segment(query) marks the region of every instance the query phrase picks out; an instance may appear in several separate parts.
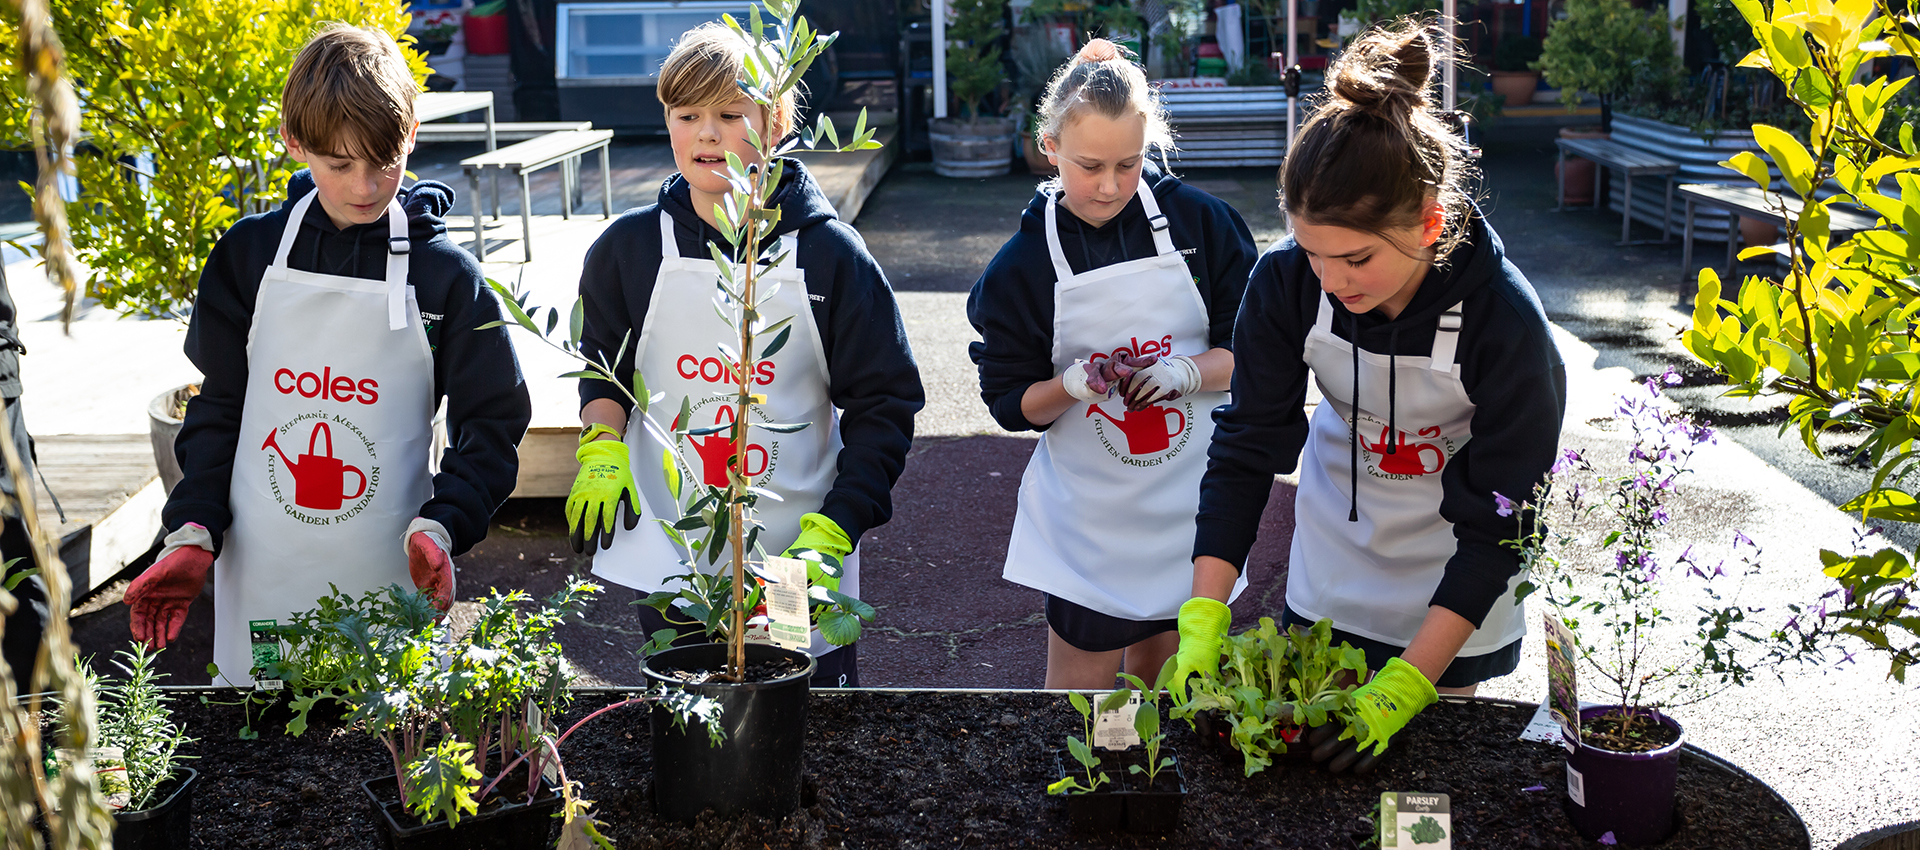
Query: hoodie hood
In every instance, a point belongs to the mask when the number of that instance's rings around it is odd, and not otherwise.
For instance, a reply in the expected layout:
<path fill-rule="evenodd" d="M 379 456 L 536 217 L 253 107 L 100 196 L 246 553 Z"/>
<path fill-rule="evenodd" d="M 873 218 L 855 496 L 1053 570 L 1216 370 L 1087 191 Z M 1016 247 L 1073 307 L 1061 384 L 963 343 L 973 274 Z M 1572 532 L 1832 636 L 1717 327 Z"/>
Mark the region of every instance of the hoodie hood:
<path fill-rule="evenodd" d="M 775 236 L 796 232 L 808 226 L 837 218 L 837 212 L 818 184 L 800 161 L 792 158 L 781 158 L 782 171 L 781 180 L 768 200 L 781 211 L 781 216 L 773 231 Z M 659 195 L 660 208 L 681 223 L 702 228 L 716 243 L 724 246 L 728 243 L 694 211 L 690 194 L 690 185 L 679 172 L 664 180 Z"/>
<path fill-rule="evenodd" d="M 446 232 L 446 224 L 443 217 L 452 209 L 455 196 L 453 188 L 437 181 L 423 180 L 400 190 L 397 198 L 408 217 L 410 240 L 426 241 Z M 369 238 L 384 243 L 387 237 L 387 224 L 384 216 L 375 222 L 363 225 L 354 225 L 342 230 L 320 211 L 318 217 L 312 211 L 302 225 L 331 233 L 347 235 L 356 239 Z M 281 208 L 289 210 L 303 197 L 317 189 L 309 169 L 302 169 L 290 178 L 287 185 L 287 197 Z"/>
<path fill-rule="evenodd" d="M 1060 181 L 1057 176 L 1040 183 L 1022 216 L 1022 229 L 1031 227 L 1038 233 L 1044 233 L 1045 212 L 1049 196 L 1060 189 Z M 1165 202 L 1169 195 L 1183 184 L 1178 178 L 1161 170 L 1155 161 L 1149 158 L 1143 161 L 1141 179 L 1153 193 L 1163 209 L 1167 206 Z M 1131 200 L 1115 218 L 1099 228 L 1103 230 L 1110 225 L 1132 215 L 1144 215 L 1143 209 L 1136 198 Z M 1073 217 L 1075 222 L 1080 223 L 1063 205 L 1061 209 L 1062 218 Z"/>

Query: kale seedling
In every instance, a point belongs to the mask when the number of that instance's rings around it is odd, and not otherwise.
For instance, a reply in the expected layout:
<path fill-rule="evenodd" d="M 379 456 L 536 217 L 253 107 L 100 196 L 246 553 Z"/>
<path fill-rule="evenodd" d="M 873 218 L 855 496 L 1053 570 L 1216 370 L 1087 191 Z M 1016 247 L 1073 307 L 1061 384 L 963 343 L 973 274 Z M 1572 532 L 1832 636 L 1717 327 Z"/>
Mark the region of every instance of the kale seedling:
<path fill-rule="evenodd" d="M 1094 713 L 1093 706 L 1084 694 L 1077 692 L 1068 692 L 1069 703 L 1082 715 L 1085 739 L 1068 736 L 1067 743 L 1069 752 L 1085 771 L 1087 781 L 1083 784 L 1078 776 L 1068 775 L 1049 785 L 1047 790 L 1050 795 L 1085 794 L 1092 792 L 1110 780 L 1104 772 L 1095 773 L 1101 764 L 1092 747 L 1094 727 Z M 1101 703 L 1101 710 L 1105 711 L 1114 698 L 1110 695 Z"/>

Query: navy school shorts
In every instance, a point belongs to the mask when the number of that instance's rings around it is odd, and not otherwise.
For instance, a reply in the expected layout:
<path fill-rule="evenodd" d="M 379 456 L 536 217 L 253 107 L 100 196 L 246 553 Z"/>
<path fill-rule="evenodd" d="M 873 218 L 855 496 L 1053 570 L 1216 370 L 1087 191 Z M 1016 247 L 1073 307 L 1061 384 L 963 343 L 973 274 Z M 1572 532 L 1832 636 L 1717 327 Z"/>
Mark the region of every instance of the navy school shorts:
<path fill-rule="evenodd" d="M 1049 594 L 1046 598 L 1046 619 L 1052 631 L 1073 647 L 1088 652 L 1105 652 L 1123 649 L 1148 638 L 1177 629 L 1177 619 L 1137 621 L 1111 616 Z"/>

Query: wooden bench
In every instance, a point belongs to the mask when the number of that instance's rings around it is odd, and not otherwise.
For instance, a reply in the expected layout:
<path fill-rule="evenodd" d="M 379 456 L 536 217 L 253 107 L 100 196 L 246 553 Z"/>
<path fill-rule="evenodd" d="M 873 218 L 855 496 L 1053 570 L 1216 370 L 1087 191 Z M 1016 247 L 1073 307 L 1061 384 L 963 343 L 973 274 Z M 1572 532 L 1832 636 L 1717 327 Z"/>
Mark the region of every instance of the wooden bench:
<path fill-rule="evenodd" d="M 1714 184 L 1685 184 L 1678 187 L 1679 194 L 1684 201 L 1682 304 L 1690 303 L 1697 277 L 1693 277 L 1692 255 L 1695 209 L 1700 206 L 1725 210 L 1738 217 L 1768 221 L 1780 226 L 1787 225 L 1788 216 L 1798 220 L 1803 201 L 1790 195 L 1775 195 L 1785 206 L 1786 216 L 1769 207 L 1768 196 L 1755 187 Z M 1874 214 L 1830 207 L 1830 240 L 1841 240 L 1876 226 L 1878 219 Z M 1731 278 L 1734 269 L 1738 229 L 1737 222 L 1730 222 L 1723 275 Z"/>
<path fill-rule="evenodd" d="M 1605 172 L 1610 169 L 1623 173 L 1623 218 L 1619 245 L 1651 244 L 1656 240 L 1631 240 L 1633 178 L 1643 176 L 1665 176 L 1666 193 L 1661 226 L 1662 234 L 1657 243 L 1670 243 L 1670 218 L 1676 175 L 1680 167 L 1679 162 L 1648 154 L 1607 139 L 1557 139 L 1559 166 L 1557 212 L 1566 209 L 1565 162 L 1569 153 L 1596 163 L 1593 209 L 1601 209 L 1604 202 L 1602 185 Z"/>
<path fill-rule="evenodd" d="M 592 129 L 592 121 L 559 121 L 555 122 L 500 122 L 493 126 L 494 140 L 502 142 L 516 142 L 529 140 L 551 133 Z M 419 126 L 418 142 L 488 142 L 488 128 L 483 122 L 448 122 L 444 123 L 424 123 Z"/>
<path fill-rule="evenodd" d="M 531 201 L 528 177 L 534 172 L 553 165 L 561 165 L 563 218 L 570 218 L 573 212 L 575 186 L 578 181 L 578 165 L 580 156 L 597 149 L 602 176 L 603 218 L 611 218 L 611 177 L 608 148 L 614 131 L 602 129 L 552 133 L 462 160 L 461 165 L 467 176 L 474 199 L 474 254 L 484 263 L 486 255 L 482 216 L 478 202 L 480 173 L 492 169 L 506 172 L 519 180 L 525 262 L 531 262 Z"/>

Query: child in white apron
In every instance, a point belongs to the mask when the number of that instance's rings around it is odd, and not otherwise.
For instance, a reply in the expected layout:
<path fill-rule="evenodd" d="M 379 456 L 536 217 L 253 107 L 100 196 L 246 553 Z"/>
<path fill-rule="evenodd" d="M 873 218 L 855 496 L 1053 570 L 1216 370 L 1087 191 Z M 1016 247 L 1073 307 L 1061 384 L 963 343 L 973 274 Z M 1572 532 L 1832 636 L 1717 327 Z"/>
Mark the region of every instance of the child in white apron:
<path fill-rule="evenodd" d="M 528 395 L 505 327 L 477 330 L 502 315 L 473 258 L 444 234 L 453 191 L 431 180 L 400 188 L 413 140 L 415 82 L 392 38 L 375 30 L 336 25 L 316 36 L 294 61 L 282 100 L 283 134 L 291 156 L 311 167 L 290 179 L 285 206 L 235 223 L 216 243 L 201 276 L 185 352 L 206 377 L 188 409 L 175 448 L 184 475 L 164 507 L 165 549 L 127 591 L 133 636 L 160 646 L 178 637 L 189 607 L 213 572 L 217 683 L 252 684 L 257 623 L 280 623 L 336 588 L 352 597 L 395 583 L 427 591 L 444 611 L 455 595 L 451 558 L 485 538 L 488 520 L 517 482 L 517 443 L 531 418 Z M 444 398 L 449 445 L 431 473 L 432 419 Z"/>
<path fill-rule="evenodd" d="M 1365 650 L 1374 675 L 1356 694 L 1361 725 L 1321 732 L 1313 753 L 1336 769 L 1368 770 L 1391 736 L 1443 691 L 1470 694 L 1478 682 L 1513 671 L 1526 621 L 1511 592 L 1520 579 L 1518 555 L 1502 541 L 1515 536 L 1515 519 L 1499 515 L 1493 494 L 1528 494 L 1554 462 L 1565 399 L 1565 374 L 1536 297 L 1468 196 L 1464 142 L 1444 124 L 1428 99 L 1435 54 L 1423 29 L 1407 24 L 1369 33 L 1347 49 L 1328 74 L 1330 98 L 1302 129 L 1283 169 L 1282 196 L 1294 232 L 1260 260 L 1252 275 L 1237 325 L 1233 402 L 1220 411 L 1202 491 L 1195 547 L 1194 598 L 1182 607 L 1179 675 L 1215 673 L 1228 617 L 1225 603 L 1254 540 L 1274 475 L 1300 469 L 1284 621 L 1305 625 L 1330 617 L 1337 637 Z M 1310 373 L 1325 399 L 1309 418 L 1302 413 Z"/>
<path fill-rule="evenodd" d="M 923 391 L 891 287 L 854 228 L 838 220 L 831 204 L 799 160 L 783 159 L 783 179 L 770 200 L 782 213 L 766 255 L 785 257 L 762 271 L 761 285 L 780 287 L 761 312 L 772 320 L 794 316 L 789 342 L 756 365 L 754 384 L 767 400 L 756 411 L 770 422 L 810 422 L 813 426 L 788 435 L 754 429 L 741 456 L 753 483 L 783 497 L 758 502 L 759 546 L 771 553 L 806 547 L 843 558 L 842 577 L 812 576 L 857 599 L 860 579 L 857 546 L 861 533 L 889 521 L 891 488 L 903 469 Z M 711 23 L 685 33 L 661 69 L 659 89 L 679 172 L 663 183 L 658 203 L 623 214 L 589 249 L 582 274 L 583 352 L 615 363 L 621 383 L 629 386 L 636 361 L 650 391 L 667 394 L 653 410 L 677 412 L 687 398 L 697 427 L 728 423 L 733 409 L 715 396 L 737 385 L 737 375 L 716 344 L 739 338 L 713 308 L 719 270 L 707 246 L 732 251 L 716 226 L 714 206 L 728 192 L 725 154 L 755 162 L 747 127 L 778 140 L 791 132 L 795 106 L 790 94 L 769 116 L 738 92 L 746 43 L 726 27 Z M 597 542 L 593 574 L 646 595 L 670 587 L 669 577 L 686 573 L 682 554 L 653 519 L 680 516 L 660 471 L 661 446 L 645 434 L 625 398 L 607 381 L 581 380 L 581 470 L 566 507 L 576 550 Z M 857 644 L 835 647 L 815 633 L 810 652 L 817 658 L 813 687 L 858 687 Z M 688 479 L 723 485 L 733 451 L 723 434 L 696 438 L 680 472 Z M 705 639 L 697 622 L 640 607 L 644 631 L 675 628 L 689 641 Z"/>
<path fill-rule="evenodd" d="M 1123 668 L 1150 681 L 1177 646 L 1174 615 L 1191 590 L 1191 540 L 1205 448 L 1234 367 L 1230 330 L 1256 250 L 1246 224 L 1228 205 L 1152 166 L 1149 146 L 1172 147 L 1164 112 L 1141 70 L 1106 39 L 1093 39 L 1055 76 L 1040 110 L 1042 145 L 1062 176 L 1041 186 L 1014 236 L 997 255 L 969 295 L 969 319 L 983 338 L 969 349 L 979 370 L 983 400 L 1007 430 L 1043 432 L 1022 481 L 1004 577 L 1047 594 L 1048 688 L 1109 688 Z"/>

